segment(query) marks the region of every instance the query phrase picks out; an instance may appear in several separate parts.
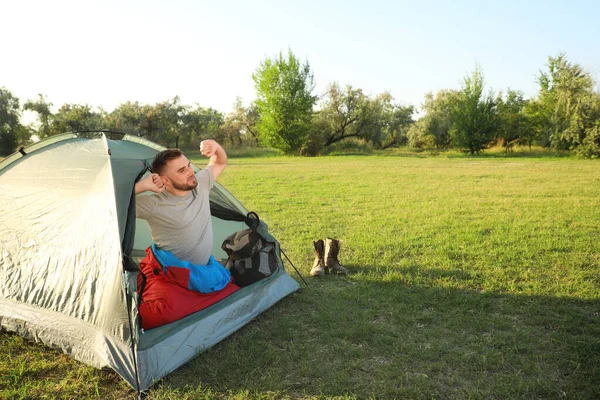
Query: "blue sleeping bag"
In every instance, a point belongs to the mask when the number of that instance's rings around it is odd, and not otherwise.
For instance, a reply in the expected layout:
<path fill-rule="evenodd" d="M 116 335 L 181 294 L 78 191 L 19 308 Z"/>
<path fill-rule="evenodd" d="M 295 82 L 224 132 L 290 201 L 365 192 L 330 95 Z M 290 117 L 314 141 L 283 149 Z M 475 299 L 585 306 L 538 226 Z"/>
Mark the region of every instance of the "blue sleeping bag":
<path fill-rule="evenodd" d="M 153 243 L 152 250 L 157 260 L 163 268 L 164 274 L 181 286 L 202 293 L 211 293 L 223 289 L 231 280 L 230 271 L 223 267 L 211 254 L 208 265 L 199 265 L 186 261 L 180 260 L 167 250 L 160 250 Z"/>

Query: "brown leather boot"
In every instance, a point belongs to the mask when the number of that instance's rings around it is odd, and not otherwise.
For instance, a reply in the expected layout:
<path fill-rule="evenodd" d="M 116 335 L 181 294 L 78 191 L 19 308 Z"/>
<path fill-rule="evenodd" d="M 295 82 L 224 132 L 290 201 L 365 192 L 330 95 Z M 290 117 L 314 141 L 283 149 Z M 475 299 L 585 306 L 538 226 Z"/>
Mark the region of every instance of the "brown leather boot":
<path fill-rule="evenodd" d="M 320 239 L 313 242 L 314 248 L 316 253 L 314 262 L 311 270 L 310 275 L 314 277 L 319 276 L 324 276 L 326 272 L 325 268 L 324 257 L 324 241 Z"/>
<path fill-rule="evenodd" d="M 338 259 L 338 255 L 340 250 L 341 244 L 341 240 L 327 238 L 325 242 L 325 268 L 333 274 L 346 274 L 347 270 L 342 266 Z"/>

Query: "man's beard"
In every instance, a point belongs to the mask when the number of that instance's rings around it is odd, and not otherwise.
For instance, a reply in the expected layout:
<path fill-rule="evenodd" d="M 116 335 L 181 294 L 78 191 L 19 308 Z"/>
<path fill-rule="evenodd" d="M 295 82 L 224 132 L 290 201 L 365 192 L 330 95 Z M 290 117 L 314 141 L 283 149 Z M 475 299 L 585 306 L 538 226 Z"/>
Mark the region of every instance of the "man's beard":
<path fill-rule="evenodd" d="M 184 183 L 186 184 L 181 184 L 173 182 L 174 181 L 171 182 L 174 188 L 178 190 L 186 191 L 190 191 L 196 188 L 198 184 L 197 180 L 194 177 L 194 183 L 192 184 Z"/>

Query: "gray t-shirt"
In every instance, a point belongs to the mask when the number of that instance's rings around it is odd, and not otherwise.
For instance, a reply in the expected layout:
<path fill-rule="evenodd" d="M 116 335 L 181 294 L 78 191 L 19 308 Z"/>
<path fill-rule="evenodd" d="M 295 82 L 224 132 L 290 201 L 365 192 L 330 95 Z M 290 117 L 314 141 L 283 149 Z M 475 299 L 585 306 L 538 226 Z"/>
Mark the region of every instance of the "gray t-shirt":
<path fill-rule="evenodd" d="M 214 178 L 211 167 L 196 172 L 196 178 L 199 184 L 185 196 L 176 196 L 166 191 L 149 195 L 136 195 L 136 216 L 147 221 L 154 241 L 159 249 L 171 251 L 178 259 L 202 265 L 208 264 L 213 244 L 213 236 L 209 200 L 209 194 L 214 182 Z"/>

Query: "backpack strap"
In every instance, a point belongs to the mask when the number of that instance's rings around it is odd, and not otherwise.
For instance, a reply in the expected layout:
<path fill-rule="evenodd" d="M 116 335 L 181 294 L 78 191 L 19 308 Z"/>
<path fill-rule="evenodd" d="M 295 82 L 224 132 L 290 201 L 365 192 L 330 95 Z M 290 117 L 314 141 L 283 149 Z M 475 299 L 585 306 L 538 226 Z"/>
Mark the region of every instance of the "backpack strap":
<path fill-rule="evenodd" d="M 259 217 L 257 213 L 253 211 L 250 211 L 246 216 L 244 221 L 245 223 L 252 231 L 257 232 L 258 227 L 260 223 L 260 221 Z"/>

